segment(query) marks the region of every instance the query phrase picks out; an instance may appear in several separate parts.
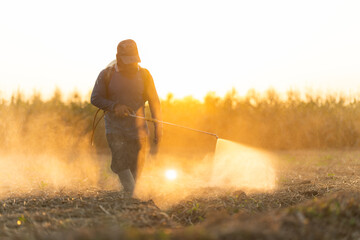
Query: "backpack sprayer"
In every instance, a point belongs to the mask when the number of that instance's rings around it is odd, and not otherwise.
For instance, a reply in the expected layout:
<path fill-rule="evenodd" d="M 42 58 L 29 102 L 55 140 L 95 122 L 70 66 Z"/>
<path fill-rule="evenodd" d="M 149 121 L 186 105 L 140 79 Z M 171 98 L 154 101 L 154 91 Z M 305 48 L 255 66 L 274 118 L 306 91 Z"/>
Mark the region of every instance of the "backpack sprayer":
<path fill-rule="evenodd" d="M 172 123 L 159 120 L 153 118 L 149 118 L 135 115 L 136 114 L 129 114 L 128 117 L 131 117 L 145 120 L 146 121 L 157 123 L 159 123 L 167 125 L 181 128 L 205 134 L 210 135 L 216 138 L 217 139 L 219 138 L 216 134 L 200 130 L 184 126 Z M 91 139 L 91 145 L 93 145 L 93 143 L 94 133 L 97 126 L 102 117 L 100 117 L 100 118 L 97 122 L 95 121 L 98 113 L 100 110 L 99 108 L 94 117 L 93 126 L 92 124 L 93 128 Z M 104 112 L 103 116 L 105 114 Z"/>

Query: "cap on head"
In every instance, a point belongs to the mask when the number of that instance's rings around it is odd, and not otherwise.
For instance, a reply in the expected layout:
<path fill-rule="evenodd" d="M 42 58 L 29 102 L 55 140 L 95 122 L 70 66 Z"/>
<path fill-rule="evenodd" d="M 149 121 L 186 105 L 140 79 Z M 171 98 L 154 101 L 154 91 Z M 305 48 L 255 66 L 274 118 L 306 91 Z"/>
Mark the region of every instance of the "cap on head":
<path fill-rule="evenodd" d="M 128 64 L 141 62 L 138 52 L 137 46 L 134 40 L 130 39 L 128 39 L 120 42 L 117 47 L 117 54 L 118 56 L 124 64 Z"/>

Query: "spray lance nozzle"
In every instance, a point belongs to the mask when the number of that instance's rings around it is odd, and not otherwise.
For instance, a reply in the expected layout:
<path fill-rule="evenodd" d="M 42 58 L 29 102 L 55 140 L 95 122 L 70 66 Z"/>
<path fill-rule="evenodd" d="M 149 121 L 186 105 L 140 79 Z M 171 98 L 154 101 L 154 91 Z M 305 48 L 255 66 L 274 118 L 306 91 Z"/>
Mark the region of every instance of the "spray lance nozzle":
<path fill-rule="evenodd" d="M 130 114 L 127 116 L 131 117 L 145 120 L 146 121 L 157 123 L 160 123 L 168 125 L 185 129 L 192 131 L 198 132 L 201 133 L 210 135 L 216 137 L 217 140 L 219 138 L 216 134 L 200 130 L 184 126 L 168 122 L 162 121 L 157 119 L 144 117 L 142 116 L 138 116 L 135 114 Z"/>

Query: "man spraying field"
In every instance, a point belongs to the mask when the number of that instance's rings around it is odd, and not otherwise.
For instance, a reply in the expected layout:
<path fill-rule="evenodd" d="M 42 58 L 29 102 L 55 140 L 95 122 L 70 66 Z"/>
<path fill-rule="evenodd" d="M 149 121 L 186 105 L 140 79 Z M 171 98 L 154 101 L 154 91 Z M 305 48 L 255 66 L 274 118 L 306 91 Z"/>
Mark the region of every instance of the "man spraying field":
<path fill-rule="evenodd" d="M 146 140 L 148 135 L 148 127 L 145 119 L 129 117 L 129 115 L 133 115 L 145 117 L 145 102 L 148 101 L 152 117 L 161 120 L 161 110 L 159 98 L 154 83 L 153 79 L 148 70 L 140 67 L 137 63 L 141 62 L 135 41 L 129 39 L 120 42 L 117 47 L 116 61 L 105 69 L 101 71 L 97 79 L 91 95 L 91 103 L 97 107 L 105 111 L 105 129 L 107 141 L 112 153 L 111 169 L 118 175 L 121 183 L 127 195 L 132 196 L 135 188 L 135 184 L 140 175 L 145 159 Z M 161 140 L 162 132 L 162 126 L 160 122 L 155 122 L 154 142 L 157 144 Z"/>

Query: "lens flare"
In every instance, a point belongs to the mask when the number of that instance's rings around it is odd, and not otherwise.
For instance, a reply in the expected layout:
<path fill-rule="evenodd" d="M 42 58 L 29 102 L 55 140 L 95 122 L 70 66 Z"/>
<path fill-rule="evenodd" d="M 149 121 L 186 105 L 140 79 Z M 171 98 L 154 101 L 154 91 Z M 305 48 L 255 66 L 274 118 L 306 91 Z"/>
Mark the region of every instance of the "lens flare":
<path fill-rule="evenodd" d="M 177 174 L 176 170 L 172 169 L 169 169 L 165 171 L 165 177 L 169 180 L 175 180 L 177 178 Z"/>

